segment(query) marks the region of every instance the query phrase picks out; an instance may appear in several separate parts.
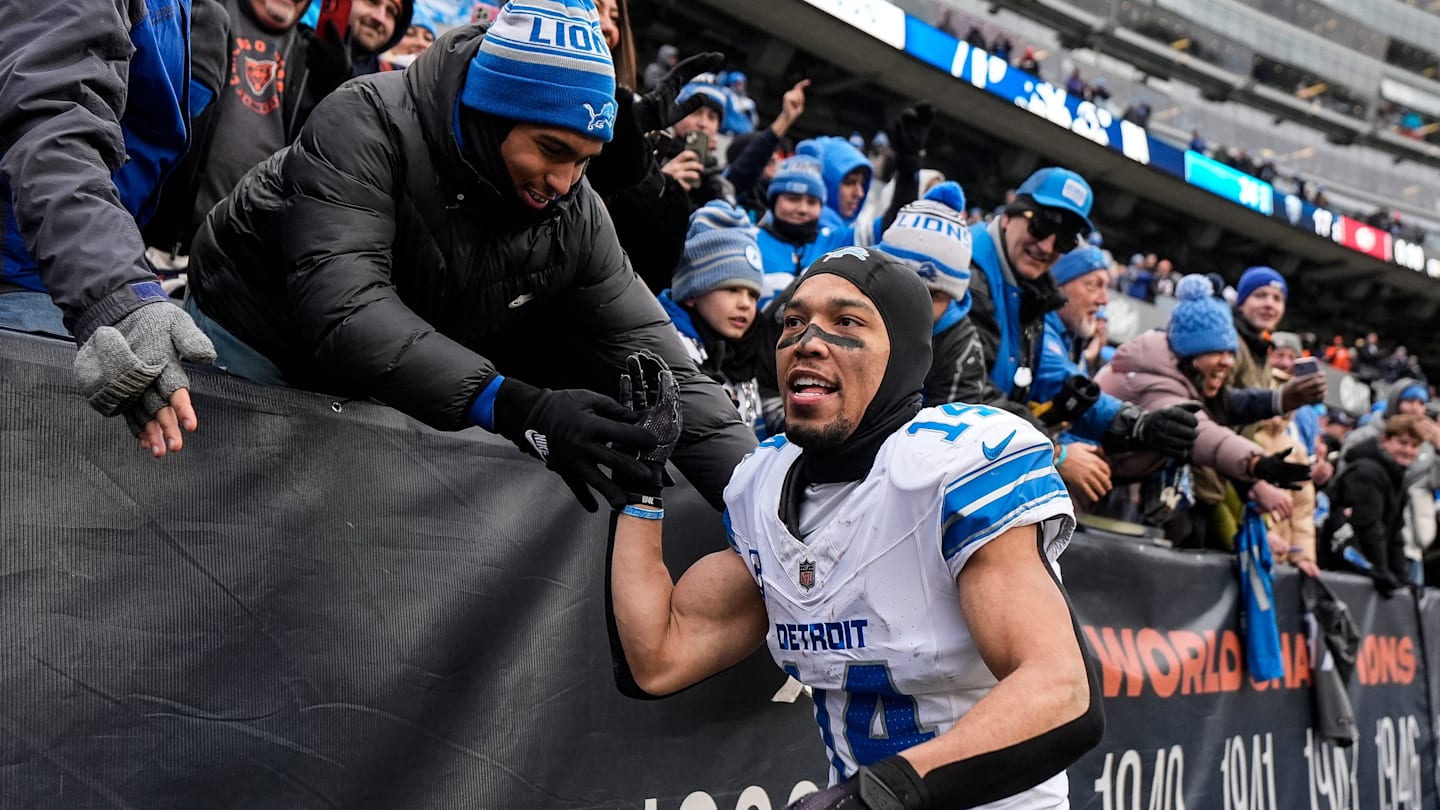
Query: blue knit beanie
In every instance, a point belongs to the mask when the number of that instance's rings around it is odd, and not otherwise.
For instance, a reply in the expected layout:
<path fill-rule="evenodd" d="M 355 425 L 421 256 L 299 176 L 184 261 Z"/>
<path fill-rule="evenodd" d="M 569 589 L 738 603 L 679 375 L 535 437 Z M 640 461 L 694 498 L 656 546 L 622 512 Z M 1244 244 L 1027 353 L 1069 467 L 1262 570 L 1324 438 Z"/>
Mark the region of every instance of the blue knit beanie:
<path fill-rule="evenodd" d="M 1101 250 L 1094 246 L 1086 245 L 1070 251 L 1057 260 L 1051 269 L 1051 276 L 1057 286 L 1062 286 L 1074 280 L 1097 270 L 1108 269 L 1109 264 Z"/>
<path fill-rule="evenodd" d="M 1176 293 L 1179 303 L 1171 312 L 1168 330 L 1170 347 L 1178 357 L 1188 358 L 1211 352 L 1224 351 L 1238 351 L 1238 337 L 1230 310 L 1222 299 L 1216 298 L 1210 281 L 1202 275 L 1186 275 L 1177 286 Z"/>
<path fill-rule="evenodd" d="M 1397 402 L 1401 402 L 1409 400 L 1418 400 L 1424 403 L 1429 403 L 1430 399 L 1427 388 L 1423 384 L 1416 383 L 1405 388 L 1398 397 Z"/>
<path fill-rule="evenodd" d="M 461 98 L 462 105 L 503 118 L 529 123 L 561 127 L 609 143 L 617 113 L 613 61 L 601 32 L 598 14 L 591 0 L 529 0 L 523 3 L 508 2 L 485 34 L 477 54 L 471 60 Z"/>
<path fill-rule="evenodd" d="M 1275 269 L 1264 266 L 1255 266 L 1247 269 L 1242 275 L 1237 287 L 1237 304 L 1242 303 L 1254 292 L 1258 289 L 1265 286 L 1273 286 L 1278 287 L 1283 298 L 1288 298 L 1288 288 L 1284 279 Z"/>
<path fill-rule="evenodd" d="M 785 160 L 777 170 L 768 188 L 767 197 L 772 203 L 779 194 L 788 193 L 807 195 L 819 199 L 823 206 L 827 196 L 823 176 L 823 166 L 819 160 L 808 155 L 797 154 Z"/>
<path fill-rule="evenodd" d="M 716 210 L 703 215 L 709 205 L 692 214 L 690 234 L 686 240 L 683 256 L 673 275 L 671 293 L 674 301 L 683 302 L 716 289 L 739 286 L 751 289 L 758 294 L 762 292 L 763 264 L 754 229 L 738 208 L 732 221 L 744 221 L 744 226 L 713 227 L 721 218 Z"/>

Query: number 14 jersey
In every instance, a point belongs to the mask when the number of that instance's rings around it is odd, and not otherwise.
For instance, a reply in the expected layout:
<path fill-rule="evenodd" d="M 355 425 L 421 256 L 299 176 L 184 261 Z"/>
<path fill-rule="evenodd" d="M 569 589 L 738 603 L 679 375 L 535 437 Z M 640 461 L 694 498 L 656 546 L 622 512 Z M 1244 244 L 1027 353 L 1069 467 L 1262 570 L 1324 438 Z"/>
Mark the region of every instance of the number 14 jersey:
<path fill-rule="evenodd" d="M 802 453 L 782 435 L 765 441 L 738 466 L 725 493 L 728 541 L 743 558 L 761 589 L 770 623 L 766 641 L 775 662 L 812 691 L 816 718 L 830 761 L 831 784 L 853 775 L 857 769 L 944 733 L 997 683 L 979 655 L 961 611 L 956 577 L 974 552 L 1012 527 L 1039 523 L 1044 552 L 1053 567 L 1074 529 L 1073 504 L 1053 465 L 1050 439 L 1019 417 L 987 407 L 950 404 L 924 410 L 883 444 L 867 477 L 802 541 L 783 523 L 781 506 L 787 475 Z M 1068 785 L 1063 771 L 1035 788 L 986 808 L 1046 808 L 1067 806 Z"/>

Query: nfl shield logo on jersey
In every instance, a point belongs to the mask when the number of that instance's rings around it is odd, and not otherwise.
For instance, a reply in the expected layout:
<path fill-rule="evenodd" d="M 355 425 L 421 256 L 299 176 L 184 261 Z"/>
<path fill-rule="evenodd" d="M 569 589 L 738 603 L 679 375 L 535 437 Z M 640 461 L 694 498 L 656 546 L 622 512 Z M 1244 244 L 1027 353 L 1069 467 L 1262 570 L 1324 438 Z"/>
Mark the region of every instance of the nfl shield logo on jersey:
<path fill-rule="evenodd" d="M 815 562 L 812 560 L 803 560 L 799 563 L 798 572 L 798 582 L 800 586 L 808 590 L 814 586 L 815 582 Z"/>

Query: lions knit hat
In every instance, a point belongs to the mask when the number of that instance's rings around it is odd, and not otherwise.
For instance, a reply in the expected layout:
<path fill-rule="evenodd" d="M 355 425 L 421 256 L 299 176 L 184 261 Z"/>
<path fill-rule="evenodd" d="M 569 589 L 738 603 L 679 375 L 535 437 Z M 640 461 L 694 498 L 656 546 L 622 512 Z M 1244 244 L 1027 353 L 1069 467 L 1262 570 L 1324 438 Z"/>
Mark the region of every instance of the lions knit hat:
<path fill-rule="evenodd" d="M 1178 357 L 1187 358 L 1215 351 L 1238 351 L 1238 336 L 1234 327 L 1232 314 L 1224 301 L 1214 296 L 1214 289 L 1209 279 L 1202 275 L 1186 275 L 1177 286 L 1176 293 L 1179 303 L 1171 312 L 1168 330 L 1170 347 Z"/>
<path fill-rule="evenodd" d="M 690 235 L 686 241 L 682 258 L 674 273 L 671 294 L 675 301 L 682 302 L 717 289 L 737 286 L 752 289 L 758 294 L 762 292 L 763 264 L 754 229 L 741 212 L 735 210 L 731 221 L 745 221 L 744 226 L 712 227 L 720 218 L 714 210 L 702 219 L 711 227 L 696 222 L 710 206 L 706 206 L 692 215 Z"/>
<path fill-rule="evenodd" d="M 1057 286 L 1062 286 L 1078 278 L 1098 270 L 1108 269 L 1109 263 L 1100 249 L 1089 244 L 1070 251 L 1057 260 L 1050 270 L 1051 276 Z"/>
<path fill-rule="evenodd" d="M 1254 292 L 1264 286 L 1270 286 L 1277 287 L 1283 297 L 1288 298 L 1288 288 L 1284 279 L 1275 269 L 1264 266 L 1255 266 L 1247 269 L 1242 275 L 1237 287 L 1238 298 L 1236 303 L 1242 303 Z"/>
<path fill-rule="evenodd" d="M 460 103 L 470 108 L 511 120 L 562 127 L 605 142 L 611 141 L 616 113 L 614 68 L 611 55 L 601 32 L 598 14 L 591 0 L 529 0 L 524 3 L 508 2 L 485 34 L 477 54 L 471 60 Z"/>
<path fill-rule="evenodd" d="M 960 302 L 966 298 L 971 277 L 969 268 L 972 252 L 972 237 L 963 220 L 962 209 L 958 210 L 927 194 L 926 198 L 911 203 L 901 208 L 894 222 L 884 233 L 881 242 L 874 247 L 913 270 L 923 279 L 930 290 L 943 293 Z M 954 199 L 953 193 L 942 192 L 939 196 Z M 958 187 L 953 181 L 936 187 L 951 185 Z M 960 197 L 963 204 L 963 191 Z"/>
<path fill-rule="evenodd" d="M 767 197 L 772 203 L 777 196 L 784 193 L 800 194 L 818 198 L 823 206 L 827 196 L 823 176 L 823 167 L 818 159 L 809 155 L 796 154 L 782 162 L 772 179 L 767 191 Z"/>

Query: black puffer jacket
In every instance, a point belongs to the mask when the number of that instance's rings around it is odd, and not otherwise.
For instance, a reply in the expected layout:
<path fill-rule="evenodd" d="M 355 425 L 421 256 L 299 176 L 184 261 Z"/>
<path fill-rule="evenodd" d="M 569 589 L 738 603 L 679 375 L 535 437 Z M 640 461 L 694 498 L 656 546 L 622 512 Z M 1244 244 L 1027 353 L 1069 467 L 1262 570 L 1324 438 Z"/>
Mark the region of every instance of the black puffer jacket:
<path fill-rule="evenodd" d="M 1354 532 L 1354 544 L 1375 567 L 1377 580 L 1391 586 L 1406 579 L 1407 569 L 1401 526 L 1406 499 L 1404 488 L 1405 469 L 1383 450 L 1377 437 L 1362 441 L 1350 451 L 1345 469 L 1330 485 L 1331 516 L 1323 536 L 1322 561 L 1329 567 L 1353 571 L 1338 556 L 1331 542 L 1338 527 L 1345 524 L 1344 511 L 1351 510 L 1348 521 Z"/>
<path fill-rule="evenodd" d="M 627 353 L 647 347 L 665 358 L 681 382 L 685 432 L 674 457 L 683 474 L 715 505 L 735 463 L 756 444 L 719 386 L 694 368 L 660 305 L 630 268 L 599 197 L 582 181 L 543 217 L 516 218 L 511 180 L 500 163 L 487 177 L 457 141 L 457 100 L 482 29 L 466 26 L 444 36 L 405 72 L 388 72 L 351 81 L 319 104 L 296 144 L 257 166 L 209 216 L 195 238 L 189 277 L 196 303 L 225 328 L 272 360 L 295 387 L 378 399 L 440 429 L 469 427 L 468 409 L 497 371 L 537 386 L 578 387 L 613 393 Z"/>

